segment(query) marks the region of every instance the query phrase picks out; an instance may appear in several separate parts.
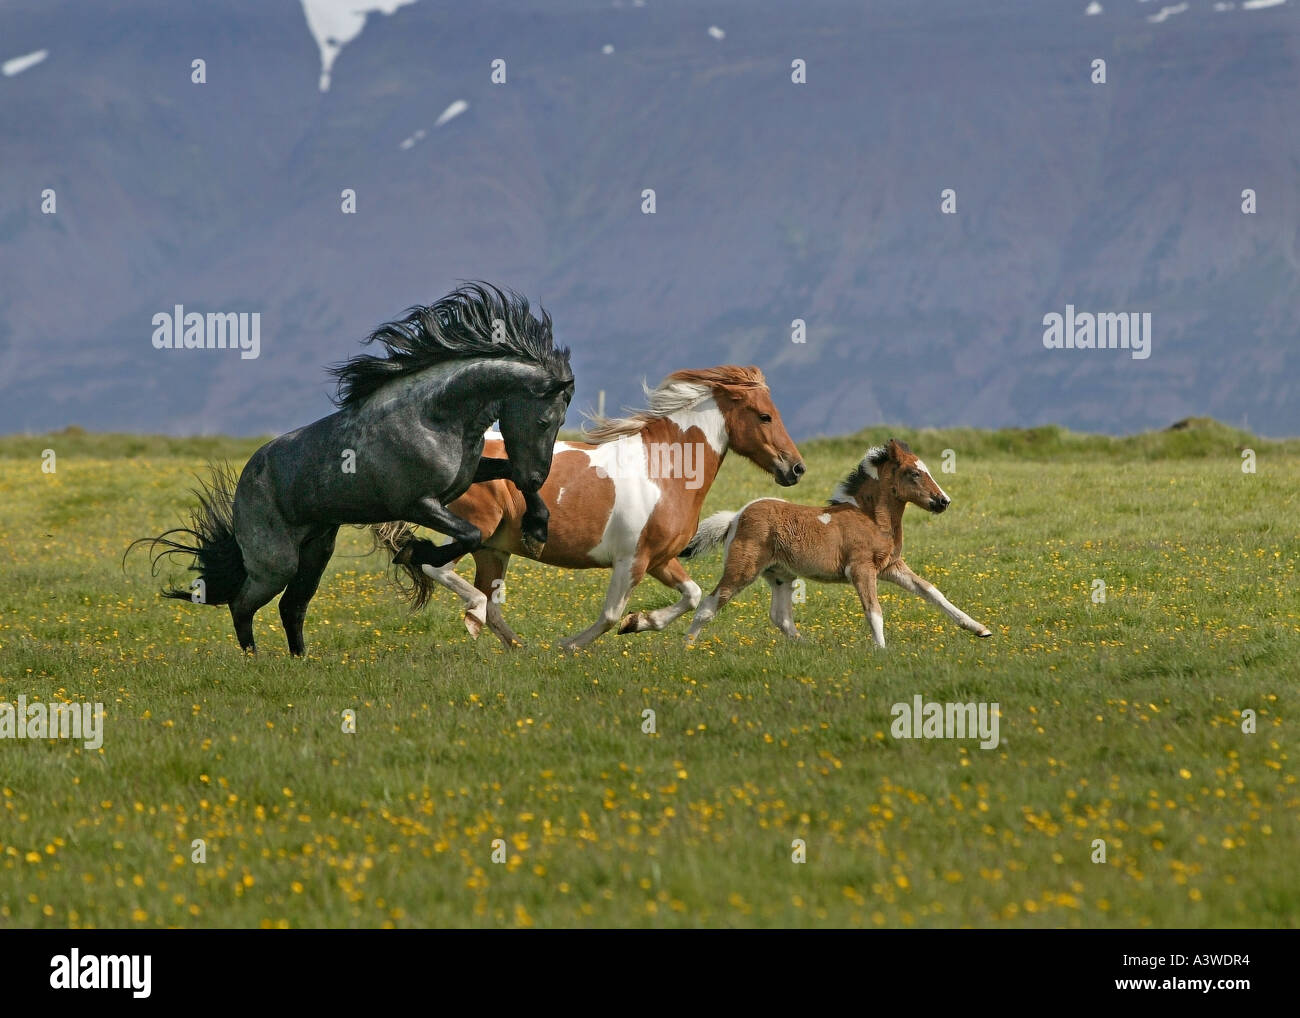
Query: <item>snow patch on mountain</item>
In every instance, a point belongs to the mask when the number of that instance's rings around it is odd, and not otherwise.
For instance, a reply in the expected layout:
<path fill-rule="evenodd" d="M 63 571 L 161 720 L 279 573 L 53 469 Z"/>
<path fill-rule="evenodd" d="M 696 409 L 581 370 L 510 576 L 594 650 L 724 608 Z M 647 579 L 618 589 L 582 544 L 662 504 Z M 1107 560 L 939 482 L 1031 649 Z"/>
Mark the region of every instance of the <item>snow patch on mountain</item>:
<path fill-rule="evenodd" d="M 439 127 L 463 113 L 469 108 L 469 104 L 464 100 L 456 100 L 449 105 L 440 115 L 435 123 L 435 127 Z"/>
<path fill-rule="evenodd" d="M 0 71 L 7 77 L 12 77 L 38 64 L 47 58 L 49 50 L 43 49 L 22 56 L 13 58 L 0 64 Z"/>
<path fill-rule="evenodd" d="M 368 14 L 376 11 L 388 17 L 401 7 L 413 4 L 417 0 L 302 0 L 305 17 L 310 31 L 317 43 L 321 54 L 321 72 L 319 86 L 321 93 L 329 90 L 333 64 L 345 45 L 357 37 L 364 27 Z"/>

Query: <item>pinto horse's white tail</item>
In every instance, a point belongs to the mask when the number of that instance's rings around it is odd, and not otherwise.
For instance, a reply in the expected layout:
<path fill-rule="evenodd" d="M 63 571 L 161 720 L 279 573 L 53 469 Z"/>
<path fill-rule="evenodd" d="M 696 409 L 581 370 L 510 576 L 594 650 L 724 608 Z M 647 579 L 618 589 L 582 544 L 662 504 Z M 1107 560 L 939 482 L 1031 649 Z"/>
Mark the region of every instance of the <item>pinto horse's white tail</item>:
<path fill-rule="evenodd" d="M 724 512 L 714 514 L 700 523 L 696 533 L 677 558 L 683 559 L 692 558 L 717 546 L 725 540 L 732 523 L 739 514 L 738 512 Z"/>

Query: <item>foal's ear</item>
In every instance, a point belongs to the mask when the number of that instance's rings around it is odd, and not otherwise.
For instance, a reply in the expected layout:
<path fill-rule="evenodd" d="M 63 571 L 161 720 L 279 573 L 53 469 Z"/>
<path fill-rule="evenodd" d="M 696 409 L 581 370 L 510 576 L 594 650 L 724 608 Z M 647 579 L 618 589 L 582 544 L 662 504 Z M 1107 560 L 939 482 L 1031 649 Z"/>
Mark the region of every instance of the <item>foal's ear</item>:
<path fill-rule="evenodd" d="M 911 454 L 910 446 L 905 442 L 892 437 L 888 441 L 886 447 L 892 460 L 896 463 L 901 463 L 903 453 Z"/>

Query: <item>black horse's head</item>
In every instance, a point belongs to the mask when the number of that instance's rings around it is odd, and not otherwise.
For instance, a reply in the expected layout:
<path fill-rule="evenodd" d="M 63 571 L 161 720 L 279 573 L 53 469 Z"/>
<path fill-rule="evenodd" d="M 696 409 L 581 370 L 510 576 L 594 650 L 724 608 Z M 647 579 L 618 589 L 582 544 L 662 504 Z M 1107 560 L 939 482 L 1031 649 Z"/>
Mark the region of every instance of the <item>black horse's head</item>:
<path fill-rule="evenodd" d="M 511 468 L 511 480 L 522 492 L 531 493 L 540 488 L 548 476 L 557 433 L 564 421 L 574 390 L 572 377 L 562 380 L 544 379 L 547 384 L 533 388 L 525 388 L 504 398 L 501 405 L 499 426 Z"/>
<path fill-rule="evenodd" d="M 535 315 L 523 295 L 485 283 L 470 282 L 431 305 L 411 307 L 404 318 L 382 325 L 366 341 L 383 344 L 388 356 L 357 355 L 332 369 L 340 383 L 336 401 L 341 408 L 362 413 L 371 395 L 398 379 L 450 361 L 478 361 L 489 368 L 461 399 L 497 414 L 511 469 L 511 480 L 525 493 L 537 492 L 549 473 L 554 442 L 575 389 L 569 351 L 554 345 L 551 317 L 542 309 Z"/>

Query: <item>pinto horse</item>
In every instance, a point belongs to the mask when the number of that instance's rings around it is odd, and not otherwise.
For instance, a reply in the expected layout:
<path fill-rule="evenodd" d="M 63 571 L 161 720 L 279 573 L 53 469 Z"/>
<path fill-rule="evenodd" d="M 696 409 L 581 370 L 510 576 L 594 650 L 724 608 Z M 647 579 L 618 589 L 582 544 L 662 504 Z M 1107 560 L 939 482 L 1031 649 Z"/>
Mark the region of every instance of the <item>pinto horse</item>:
<path fill-rule="evenodd" d="M 883 618 L 877 591 L 877 577 L 927 598 L 962 627 L 981 637 L 991 637 L 991 631 L 951 604 L 935 586 L 914 573 L 902 559 L 902 514 L 909 502 L 938 515 L 947 509 L 951 500 L 933 479 L 924 463 L 902 442 L 891 438 L 886 445 L 872 448 L 835 491 L 827 507 L 799 505 L 772 498 L 754 500 L 737 512 L 720 512 L 706 519 L 680 557 L 690 558 L 725 541 L 725 559 L 722 579 L 696 612 L 686 638 L 690 644 L 731 598 L 761 575 L 771 588 L 770 620 L 790 638 L 800 638 L 793 619 L 793 580 L 800 576 L 824 582 L 853 583 L 869 619 L 876 647 L 884 648 Z"/>
<path fill-rule="evenodd" d="M 676 559 L 698 526 L 700 510 L 726 454 L 731 449 L 772 474 L 783 487 L 795 484 L 805 471 L 804 462 L 785 429 L 761 371 L 754 367 L 723 366 L 672 373 L 655 389 L 646 388 L 647 408 L 619 419 L 593 419 L 587 433 L 591 442 L 561 442 L 555 446 L 551 472 L 539 493 L 549 509 L 549 537 L 540 554 L 528 548 L 522 538 L 521 521 L 525 508 L 519 493 L 503 481 L 477 484 L 448 507 L 489 536 L 473 553 L 476 569 L 473 586 L 433 556 L 438 548 L 401 523 L 375 528 L 381 542 L 398 552 L 394 560 L 414 578 L 416 606 L 426 602 L 435 582 L 454 591 L 469 604 L 464 623 L 475 638 L 485 622 L 508 648 L 522 643 L 502 618 L 499 595 L 511 555 L 519 554 L 559 568 L 611 568 L 612 576 L 601 614 L 592 626 L 561 643 L 563 650 L 579 650 L 617 625 L 620 633 L 660 630 L 699 603 L 701 591 Z M 677 603 L 655 610 L 624 613 L 631 591 L 647 573 L 681 595 Z M 502 442 L 489 438 L 484 455 L 503 455 Z"/>
<path fill-rule="evenodd" d="M 303 628 L 307 608 L 331 556 L 339 526 L 405 519 L 451 536 L 453 543 L 437 549 L 432 561 L 478 547 L 482 534 L 449 507 L 475 482 L 509 477 L 524 495 L 523 532 L 534 545 L 546 540 L 546 507 L 537 493 L 550 470 L 553 445 L 575 388 L 567 349 L 554 347 L 550 316 L 534 317 L 525 298 L 484 284 L 467 284 L 432 305 L 412 308 L 404 319 L 380 327 L 366 341 L 381 343 L 388 356 L 357 355 L 336 368 L 339 411 L 261 446 L 251 457 L 235 485 L 229 469 L 215 468 L 212 482 L 196 493 L 201 501 L 188 526 L 138 541 L 151 547 L 155 572 L 163 556 L 191 555 L 200 578 L 191 590 L 171 588 L 163 596 L 210 604 L 228 604 L 241 649 L 254 652 L 254 613 L 283 591 L 278 607 L 292 656 L 305 654 Z M 504 443 L 493 459 L 483 459 L 485 427 L 499 420 Z"/>

